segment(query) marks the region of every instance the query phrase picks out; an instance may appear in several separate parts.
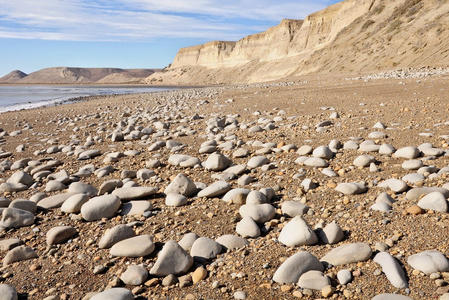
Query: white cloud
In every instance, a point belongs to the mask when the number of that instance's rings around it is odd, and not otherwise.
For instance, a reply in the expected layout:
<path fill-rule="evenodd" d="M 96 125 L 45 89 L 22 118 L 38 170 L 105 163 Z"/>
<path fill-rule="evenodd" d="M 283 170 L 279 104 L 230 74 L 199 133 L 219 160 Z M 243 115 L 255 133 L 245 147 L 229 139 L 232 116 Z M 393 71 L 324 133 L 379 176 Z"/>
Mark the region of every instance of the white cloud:
<path fill-rule="evenodd" d="M 97 0 L 93 1 L 85 0 L 0 0 L 0 38 L 42 39 L 48 40 L 97 41 L 147 41 L 161 37 L 178 38 L 190 38 L 214 40 L 236 40 L 261 28 L 278 22 L 284 18 L 303 18 L 308 14 L 323 8 L 328 5 L 330 1 L 292 0 L 281 0 L 276 2 L 267 0 L 233 0 L 225 1 L 203 0 L 174 0 L 170 1 L 152 0 Z"/>

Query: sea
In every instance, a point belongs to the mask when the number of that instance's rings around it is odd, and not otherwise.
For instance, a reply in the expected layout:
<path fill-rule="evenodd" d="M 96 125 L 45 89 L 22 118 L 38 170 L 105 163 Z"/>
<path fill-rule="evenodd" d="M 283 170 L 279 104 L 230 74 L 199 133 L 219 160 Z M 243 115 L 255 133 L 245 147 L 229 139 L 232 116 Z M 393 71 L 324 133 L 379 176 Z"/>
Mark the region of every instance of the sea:
<path fill-rule="evenodd" d="M 170 87 L 154 87 L 139 85 L 141 86 L 118 86 L 78 85 L 74 86 L 66 85 L 49 86 L 41 85 L 16 85 L 12 86 L 6 85 L 4 86 L 0 85 L 0 113 L 8 111 L 12 111 L 46 106 L 50 106 L 77 100 L 81 97 L 103 95 L 126 94 L 131 94 L 155 92 L 165 91 L 175 89 Z"/>

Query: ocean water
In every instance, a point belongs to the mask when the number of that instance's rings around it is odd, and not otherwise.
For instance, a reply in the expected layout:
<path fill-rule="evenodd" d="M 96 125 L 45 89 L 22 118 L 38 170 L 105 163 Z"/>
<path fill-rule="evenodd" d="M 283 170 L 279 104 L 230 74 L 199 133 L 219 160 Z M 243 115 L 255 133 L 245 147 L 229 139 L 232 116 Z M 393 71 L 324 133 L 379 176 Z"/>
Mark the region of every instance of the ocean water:
<path fill-rule="evenodd" d="M 54 105 L 84 96 L 106 95 L 119 94 L 129 94 L 153 92 L 172 90 L 174 88 L 167 88 L 143 86 L 85 86 L 80 85 L 72 86 L 4 86 L 0 85 L 0 113 L 2 112 Z"/>

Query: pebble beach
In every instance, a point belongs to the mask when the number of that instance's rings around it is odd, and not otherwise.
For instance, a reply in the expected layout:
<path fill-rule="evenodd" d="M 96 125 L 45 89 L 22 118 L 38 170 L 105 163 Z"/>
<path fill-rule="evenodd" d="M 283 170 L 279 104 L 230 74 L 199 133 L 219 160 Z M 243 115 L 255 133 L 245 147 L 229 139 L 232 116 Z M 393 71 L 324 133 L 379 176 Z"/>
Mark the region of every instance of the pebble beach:
<path fill-rule="evenodd" d="M 447 72 L 426 72 L 424 76 L 412 71 L 400 76 L 385 73 L 360 76 L 315 75 L 274 83 L 182 89 L 148 94 L 93 96 L 81 102 L 0 114 L 0 255 L 2 262 L 0 273 L 2 299 L 81 299 L 85 300 L 180 299 L 449 299 L 448 216 L 449 180 L 449 96 Z"/>

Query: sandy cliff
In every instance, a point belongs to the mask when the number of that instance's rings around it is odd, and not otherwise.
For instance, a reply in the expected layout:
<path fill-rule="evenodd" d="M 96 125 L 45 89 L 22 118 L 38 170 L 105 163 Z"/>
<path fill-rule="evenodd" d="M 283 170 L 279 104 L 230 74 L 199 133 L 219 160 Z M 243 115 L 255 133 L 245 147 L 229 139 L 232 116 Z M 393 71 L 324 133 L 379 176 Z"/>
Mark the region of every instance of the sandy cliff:
<path fill-rule="evenodd" d="M 264 32 L 246 37 L 236 42 L 211 42 L 201 45 L 180 49 L 171 66 L 161 73 L 151 75 L 146 82 L 161 84 L 199 84 L 240 83 L 265 81 L 303 74 L 321 72 L 365 72 L 403 67 L 440 66 L 448 64 L 449 34 L 449 1 L 439 0 L 346 0 L 310 15 L 304 20 L 284 20 L 277 26 L 271 28 Z"/>
<path fill-rule="evenodd" d="M 55 67 L 51 68 L 47 68 L 31 73 L 28 75 L 20 71 L 14 71 L 0 79 L 0 83 L 27 84 L 92 84 L 96 83 L 103 84 L 137 83 L 154 73 L 156 70 L 146 69 L 131 69 L 109 68 L 83 68 L 61 67 Z"/>

